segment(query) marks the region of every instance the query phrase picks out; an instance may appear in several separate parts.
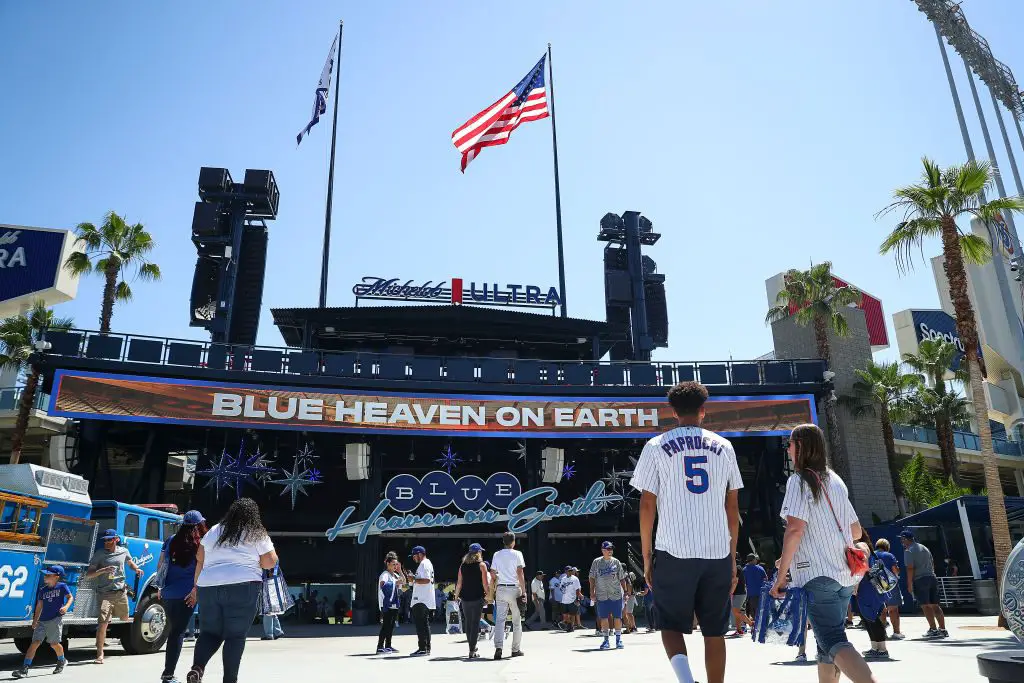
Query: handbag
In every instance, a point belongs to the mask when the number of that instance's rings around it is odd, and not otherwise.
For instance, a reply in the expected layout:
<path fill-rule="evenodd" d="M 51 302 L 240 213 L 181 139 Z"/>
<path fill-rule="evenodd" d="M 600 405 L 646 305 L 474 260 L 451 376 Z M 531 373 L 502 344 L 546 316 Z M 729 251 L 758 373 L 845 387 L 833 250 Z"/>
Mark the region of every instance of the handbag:
<path fill-rule="evenodd" d="M 263 583 L 258 603 L 258 614 L 263 615 L 279 615 L 284 613 L 296 603 L 291 595 L 282 572 L 277 568 L 276 570 L 265 570 Z"/>
<path fill-rule="evenodd" d="M 845 554 L 846 560 L 849 570 L 854 577 L 861 577 L 869 571 L 868 554 L 864 551 L 853 546 L 848 545 L 845 549 Z M 845 534 L 836 514 L 826 487 L 824 485 L 818 473 L 813 470 L 807 470 L 813 473 L 820 485 L 837 526 L 837 529 L 845 541 Z"/>
<path fill-rule="evenodd" d="M 808 602 L 806 593 L 802 588 L 790 586 L 782 599 L 774 598 L 770 593 L 774 580 L 764 583 L 761 592 L 761 598 L 751 631 L 752 640 L 757 643 L 782 644 L 792 646 L 798 646 L 805 641 L 806 631 Z"/>
<path fill-rule="evenodd" d="M 870 566 L 867 572 L 868 579 L 875 589 L 881 594 L 888 593 L 897 587 L 898 583 L 898 579 L 884 564 L 872 549 L 870 554 L 873 561 Z"/>

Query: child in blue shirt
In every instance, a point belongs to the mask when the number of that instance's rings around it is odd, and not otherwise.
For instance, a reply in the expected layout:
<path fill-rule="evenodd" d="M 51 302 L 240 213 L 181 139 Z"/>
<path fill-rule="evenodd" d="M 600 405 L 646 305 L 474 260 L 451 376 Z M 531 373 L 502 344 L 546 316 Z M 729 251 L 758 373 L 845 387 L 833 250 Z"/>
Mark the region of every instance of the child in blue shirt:
<path fill-rule="evenodd" d="M 49 642 L 57 657 L 57 664 L 53 674 L 60 674 L 64 670 L 66 662 L 62 645 L 62 619 L 74 600 L 68 587 L 63 581 L 65 573 L 61 566 L 52 566 L 43 570 L 43 585 L 39 588 L 32 625 L 33 631 L 32 640 L 21 668 L 13 672 L 13 678 L 22 678 L 27 676 L 34 656 L 40 644 L 45 640 Z"/>
<path fill-rule="evenodd" d="M 858 608 L 871 642 L 871 649 L 862 653 L 866 660 L 886 660 L 890 659 L 886 644 L 887 639 L 885 622 L 882 617 L 886 607 L 886 601 L 891 597 L 889 593 L 879 593 L 870 580 L 869 575 L 865 574 L 857 588 L 856 596 Z M 863 543 L 859 543 L 858 547 L 865 547 Z"/>

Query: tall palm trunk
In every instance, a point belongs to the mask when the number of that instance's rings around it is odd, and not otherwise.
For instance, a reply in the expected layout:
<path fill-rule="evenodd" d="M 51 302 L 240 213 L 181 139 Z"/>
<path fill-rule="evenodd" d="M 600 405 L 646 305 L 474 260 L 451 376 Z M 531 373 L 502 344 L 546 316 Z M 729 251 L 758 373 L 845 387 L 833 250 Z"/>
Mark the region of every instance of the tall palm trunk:
<path fill-rule="evenodd" d="M 942 414 L 938 414 L 935 420 L 935 425 L 943 472 L 946 480 L 952 479 L 956 484 L 961 485 L 959 465 L 955 448 L 954 430 L 948 418 Z"/>
<path fill-rule="evenodd" d="M 899 477 L 896 457 L 897 457 L 894 440 L 894 434 L 889 410 L 887 405 L 881 405 L 881 418 L 883 437 L 885 445 L 889 472 L 895 494 L 899 499 L 904 495 L 901 482 Z"/>
<path fill-rule="evenodd" d="M 852 487 L 850 480 L 850 471 L 843 451 L 838 419 L 835 408 L 836 402 L 827 396 L 824 402 L 824 407 L 829 443 L 829 466 L 838 473 L 840 477 Z M 831 367 L 830 349 L 825 322 L 820 316 L 815 316 L 814 321 L 814 329 L 818 355 Z"/>
<path fill-rule="evenodd" d="M 105 281 L 102 302 L 100 320 L 100 333 L 109 333 L 110 329 L 116 291 L 116 283 L 118 271 L 118 265 L 113 256 L 109 256 L 104 273 Z"/>
<path fill-rule="evenodd" d="M 12 437 L 10 464 L 15 464 L 19 463 L 22 451 L 24 439 L 27 429 L 30 415 L 35 398 L 39 377 L 39 370 L 33 365 L 28 376 L 19 401 L 19 409 L 14 431 Z"/>
<path fill-rule="evenodd" d="M 996 586 L 1000 585 L 1005 561 L 1012 549 L 1002 487 L 995 455 L 983 382 L 985 369 L 983 359 L 976 358 L 974 350 L 978 348 L 978 336 L 973 307 L 968 294 L 968 283 L 956 225 L 953 217 L 948 215 L 942 217 L 942 238 L 944 254 L 944 269 L 949 283 L 950 295 L 956 314 L 957 329 L 966 350 L 963 362 L 968 363 L 970 389 L 981 443 L 981 456 L 985 480 L 988 491 L 988 502 L 995 555 L 996 571 Z"/>

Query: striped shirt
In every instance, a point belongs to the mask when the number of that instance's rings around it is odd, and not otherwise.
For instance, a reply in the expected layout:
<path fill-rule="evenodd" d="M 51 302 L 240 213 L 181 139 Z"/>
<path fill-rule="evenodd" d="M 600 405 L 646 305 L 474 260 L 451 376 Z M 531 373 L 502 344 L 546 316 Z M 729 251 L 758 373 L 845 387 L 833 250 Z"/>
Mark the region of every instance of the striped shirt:
<path fill-rule="evenodd" d="M 798 474 L 791 475 L 788 481 L 780 515 L 784 520 L 789 516 L 805 521 L 807 527 L 790 569 L 794 586 L 802 586 L 812 579 L 824 576 L 835 580 L 843 586 L 855 586 L 860 579 L 849 572 L 845 556 L 845 548 L 853 544 L 851 525 L 859 519 L 849 499 L 847 486 L 838 475 L 830 470 L 822 479 L 838 518 L 842 533 L 838 528 L 824 493 L 815 502 L 811 491 Z"/>
<path fill-rule="evenodd" d="M 726 492 L 744 487 L 734 449 L 728 440 L 713 432 L 697 427 L 679 427 L 651 439 L 644 447 L 630 483 L 633 488 L 657 495 L 658 527 L 654 547 L 677 558 L 721 559 L 730 556 L 731 538 L 725 507 Z"/>

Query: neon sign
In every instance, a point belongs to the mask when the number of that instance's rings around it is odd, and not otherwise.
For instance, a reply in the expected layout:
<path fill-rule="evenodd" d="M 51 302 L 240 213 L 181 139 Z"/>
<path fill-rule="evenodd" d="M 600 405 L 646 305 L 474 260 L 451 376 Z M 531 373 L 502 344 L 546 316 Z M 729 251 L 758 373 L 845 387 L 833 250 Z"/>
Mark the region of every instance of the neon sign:
<path fill-rule="evenodd" d="M 427 281 L 406 280 L 365 275 L 352 289 L 356 299 L 375 299 L 397 301 L 412 301 L 436 303 L 543 308 L 554 308 L 562 303 L 557 287 L 549 286 L 545 288 L 535 285 L 486 283 L 469 282 L 468 288 L 461 277 L 449 280 Z"/>
<path fill-rule="evenodd" d="M 549 519 L 590 515 L 603 511 L 609 503 L 621 501 L 622 495 L 606 493 L 604 482 L 595 482 L 586 493 L 570 502 L 556 502 L 558 493 L 554 487 L 545 486 L 523 491 L 520 482 L 511 474 L 504 472 L 493 473 L 486 481 L 474 475 L 467 475 L 456 480 L 445 471 L 433 471 L 419 478 L 409 474 L 396 475 L 385 487 L 384 496 L 366 520 L 351 522 L 356 506 L 345 507 L 333 527 L 324 532 L 330 542 L 339 537 L 356 537 L 356 543 L 363 544 L 369 535 L 402 530 L 449 527 L 468 524 L 506 522 L 510 532 L 524 532 Z M 435 510 L 421 515 L 411 513 L 421 504 Z M 393 516 L 384 516 L 389 509 L 402 514 Z M 445 511 L 446 507 L 453 507 L 461 514 Z"/>

